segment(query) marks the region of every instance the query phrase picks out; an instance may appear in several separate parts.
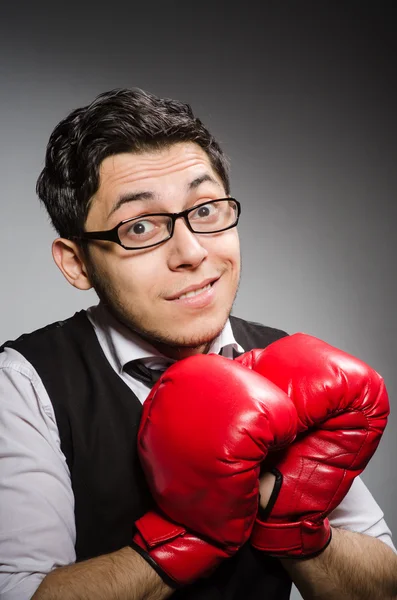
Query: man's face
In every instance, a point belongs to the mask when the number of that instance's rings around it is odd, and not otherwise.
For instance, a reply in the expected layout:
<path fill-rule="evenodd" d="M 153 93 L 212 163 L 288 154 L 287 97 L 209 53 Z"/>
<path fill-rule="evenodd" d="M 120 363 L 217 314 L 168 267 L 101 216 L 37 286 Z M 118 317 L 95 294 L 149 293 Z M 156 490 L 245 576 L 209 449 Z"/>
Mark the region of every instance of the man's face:
<path fill-rule="evenodd" d="M 236 227 L 220 233 L 200 235 L 189 231 L 183 219 L 177 219 L 174 234 L 170 240 L 156 247 L 142 250 L 126 250 L 112 242 L 94 242 L 90 244 L 90 269 L 94 285 L 115 316 L 129 327 L 144 337 L 166 354 L 179 357 L 201 351 L 220 333 L 230 313 L 238 286 L 240 271 L 240 252 L 238 235 Z M 86 231 L 107 230 L 117 225 L 120 221 L 153 212 L 179 212 L 198 204 L 226 196 L 222 181 L 214 171 L 205 152 L 195 143 L 179 143 L 158 151 L 150 151 L 139 154 L 125 153 L 106 158 L 100 167 L 100 186 L 93 199 L 86 223 Z M 205 286 L 196 296 L 180 298 L 184 291 L 193 286 L 194 290 Z M 127 200 L 132 194 L 136 198 Z"/>

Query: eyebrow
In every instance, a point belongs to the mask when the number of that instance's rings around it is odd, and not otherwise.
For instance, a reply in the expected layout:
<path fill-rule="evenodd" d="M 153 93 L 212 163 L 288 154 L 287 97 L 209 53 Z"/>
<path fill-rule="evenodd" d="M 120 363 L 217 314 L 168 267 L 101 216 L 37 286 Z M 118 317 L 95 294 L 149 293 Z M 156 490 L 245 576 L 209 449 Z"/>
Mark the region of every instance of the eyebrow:
<path fill-rule="evenodd" d="M 122 206 L 127 203 L 133 202 L 139 200 L 152 200 L 157 196 L 153 192 L 147 191 L 138 192 L 132 193 L 128 193 L 121 195 L 108 214 L 108 218 Z M 221 187 L 218 181 L 210 175 L 206 173 L 196 178 L 187 184 L 187 192 L 197 189 L 201 184 L 205 182 L 209 182 L 214 184 L 221 188 Z"/>
<path fill-rule="evenodd" d="M 108 218 L 115 212 L 124 204 L 139 200 L 151 200 L 156 196 L 152 192 L 146 191 L 141 192 L 122 194 L 112 208 L 108 215 Z"/>
<path fill-rule="evenodd" d="M 195 189 L 201 185 L 202 183 L 207 182 L 213 183 L 219 187 L 221 187 L 218 181 L 210 175 L 207 173 L 196 178 L 188 184 L 187 189 L 188 187 L 188 191 Z"/>

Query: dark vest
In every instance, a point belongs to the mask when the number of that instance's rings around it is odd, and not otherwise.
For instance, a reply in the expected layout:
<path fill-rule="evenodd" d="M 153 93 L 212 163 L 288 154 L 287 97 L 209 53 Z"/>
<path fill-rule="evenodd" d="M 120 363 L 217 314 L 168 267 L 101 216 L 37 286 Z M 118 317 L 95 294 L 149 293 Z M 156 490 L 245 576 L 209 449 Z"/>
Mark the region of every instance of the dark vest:
<path fill-rule="evenodd" d="M 148 510 L 153 504 L 137 455 L 136 439 L 142 408 L 140 401 L 109 364 L 99 344 L 95 332 L 83 310 L 65 321 L 57 322 L 3 345 L 12 347 L 26 357 L 41 377 L 53 405 L 59 431 L 62 450 L 69 466 L 75 502 L 76 540 L 76 555 L 78 561 L 115 551 L 130 544 L 134 533 L 134 522 Z M 264 598 L 268 600 L 285 600 L 290 597 L 291 581 L 277 559 L 267 558 L 246 544 L 236 555 L 227 561 L 209 578 L 201 580 L 176 592 L 172 597 L 179 600 L 254 600 Z M 288 334 L 282 331 L 232 317 L 230 319 L 235 338 L 244 349 L 261 348 Z"/>

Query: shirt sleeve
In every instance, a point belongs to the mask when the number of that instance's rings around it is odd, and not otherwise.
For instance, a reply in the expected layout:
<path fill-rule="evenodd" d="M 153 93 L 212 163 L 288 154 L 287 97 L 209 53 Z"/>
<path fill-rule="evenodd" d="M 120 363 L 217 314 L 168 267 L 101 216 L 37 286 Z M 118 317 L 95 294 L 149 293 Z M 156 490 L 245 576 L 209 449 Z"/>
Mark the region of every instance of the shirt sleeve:
<path fill-rule="evenodd" d="M 29 362 L 13 349 L 7 348 L 0 355 L 0 493 L 1 497 L 0 520 L 0 600 L 19 600 L 31 597 L 46 574 L 55 568 L 76 562 L 75 541 L 74 500 L 68 466 L 60 448 L 59 435 L 52 406 L 45 388 L 37 373 Z"/>
<path fill-rule="evenodd" d="M 348 530 L 376 537 L 385 543 L 397 553 L 397 551 L 393 543 L 391 532 L 384 518 L 384 514 L 372 495 L 360 477 L 356 477 L 348 493 L 336 509 L 330 513 L 329 518 L 331 526 Z"/>

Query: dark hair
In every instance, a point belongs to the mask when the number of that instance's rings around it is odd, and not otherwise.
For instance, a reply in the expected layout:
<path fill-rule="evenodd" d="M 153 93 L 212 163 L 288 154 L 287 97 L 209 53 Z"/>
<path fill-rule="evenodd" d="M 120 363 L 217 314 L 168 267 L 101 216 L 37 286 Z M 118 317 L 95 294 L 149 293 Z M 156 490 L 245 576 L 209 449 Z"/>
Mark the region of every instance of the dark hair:
<path fill-rule="evenodd" d="M 50 137 L 47 147 L 44 167 L 37 181 L 36 192 L 47 209 L 53 225 L 61 237 L 71 237 L 80 235 L 84 228 L 92 197 L 99 187 L 99 169 L 102 162 L 108 156 L 126 152 L 139 152 L 166 147 L 174 143 L 190 141 L 196 143 L 206 152 L 215 171 L 221 177 L 227 195 L 230 191 L 227 159 L 216 141 L 199 119 L 195 118 L 190 105 L 169 99 L 163 99 L 139 89 L 115 89 L 97 96 L 91 104 L 73 111 L 57 125 Z"/>

